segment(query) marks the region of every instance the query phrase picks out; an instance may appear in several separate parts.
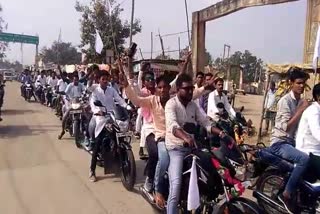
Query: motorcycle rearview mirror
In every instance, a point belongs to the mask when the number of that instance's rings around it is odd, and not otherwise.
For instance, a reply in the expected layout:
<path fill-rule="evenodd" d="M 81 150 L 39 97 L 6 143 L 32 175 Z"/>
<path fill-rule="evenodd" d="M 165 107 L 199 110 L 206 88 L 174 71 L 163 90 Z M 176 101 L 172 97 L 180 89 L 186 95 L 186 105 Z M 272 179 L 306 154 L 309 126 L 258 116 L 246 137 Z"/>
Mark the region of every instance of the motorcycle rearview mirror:
<path fill-rule="evenodd" d="M 242 113 L 244 111 L 244 107 L 243 105 L 240 109 L 240 113 Z"/>
<path fill-rule="evenodd" d="M 195 134 L 196 130 L 196 125 L 193 123 L 185 123 L 183 126 L 183 130 L 188 133 L 191 134 Z"/>
<path fill-rule="evenodd" d="M 222 109 L 226 108 L 225 107 L 224 104 L 220 102 L 220 103 L 217 104 L 217 108 Z"/>
<path fill-rule="evenodd" d="M 103 103 L 102 105 L 101 101 L 97 100 L 95 102 L 94 100 L 94 105 L 99 107 L 103 107 Z"/>

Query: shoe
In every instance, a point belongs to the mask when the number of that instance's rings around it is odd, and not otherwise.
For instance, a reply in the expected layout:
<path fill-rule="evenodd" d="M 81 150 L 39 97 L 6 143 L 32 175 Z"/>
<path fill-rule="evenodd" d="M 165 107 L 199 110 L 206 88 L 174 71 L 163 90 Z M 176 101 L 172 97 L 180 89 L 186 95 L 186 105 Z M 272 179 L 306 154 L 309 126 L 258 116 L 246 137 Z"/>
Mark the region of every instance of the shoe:
<path fill-rule="evenodd" d="M 135 132 L 134 135 L 136 138 L 136 139 L 140 139 L 140 133 L 139 132 Z"/>
<path fill-rule="evenodd" d="M 144 152 L 143 147 L 140 147 L 139 154 L 140 157 L 144 156 Z"/>
<path fill-rule="evenodd" d="M 294 214 L 295 212 L 295 208 L 294 201 L 289 199 L 287 199 L 282 195 L 284 194 L 280 194 L 279 196 L 278 194 L 278 200 L 282 203 L 289 214 Z"/>
<path fill-rule="evenodd" d="M 65 133 L 65 131 L 62 131 L 60 135 L 59 134 L 58 138 L 60 141 Z"/>
<path fill-rule="evenodd" d="M 154 199 L 156 204 L 160 209 L 164 209 L 166 205 L 166 202 L 162 194 L 161 194 L 157 192 L 156 192 L 154 196 Z"/>
<path fill-rule="evenodd" d="M 90 171 L 89 176 L 89 180 L 92 182 L 96 182 L 97 180 L 96 176 L 94 172 Z"/>
<path fill-rule="evenodd" d="M 144 184 L 144 188 L 147 192 L 151 193 L 153 189 L 153 180 L 148 177 L 147 177 Z"/>

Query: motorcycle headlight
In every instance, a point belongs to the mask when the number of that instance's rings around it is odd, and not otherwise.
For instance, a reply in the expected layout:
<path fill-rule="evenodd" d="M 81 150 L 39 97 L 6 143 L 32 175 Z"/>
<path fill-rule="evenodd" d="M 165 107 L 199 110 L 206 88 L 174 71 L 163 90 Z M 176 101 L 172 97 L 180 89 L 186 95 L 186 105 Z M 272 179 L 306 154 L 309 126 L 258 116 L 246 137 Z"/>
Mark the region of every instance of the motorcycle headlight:
<path fill-rule="evenodd" d="M 118 120 L 116 121 L 119 127 L 121 132 L 126 132 L 128 129 L 129 121 L 122 121 Z"/>
<path fill-rule="evenodd" d="M 72 103 L 71 106 L 72 109 L 79 109 L 81 106 L 81 104 L 79 103 Z"/>

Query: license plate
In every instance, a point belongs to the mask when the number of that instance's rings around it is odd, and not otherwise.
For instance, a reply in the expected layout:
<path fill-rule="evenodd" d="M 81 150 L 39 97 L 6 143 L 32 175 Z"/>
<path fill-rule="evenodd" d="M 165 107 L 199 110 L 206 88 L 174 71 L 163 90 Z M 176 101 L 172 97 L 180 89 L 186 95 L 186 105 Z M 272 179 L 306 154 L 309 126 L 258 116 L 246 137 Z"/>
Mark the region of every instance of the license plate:
<path fill-rule="evenodd" d="M 70 114 L 73 114 L 82 113 L 82 110 L 74 110 L 70 111 Z"/>

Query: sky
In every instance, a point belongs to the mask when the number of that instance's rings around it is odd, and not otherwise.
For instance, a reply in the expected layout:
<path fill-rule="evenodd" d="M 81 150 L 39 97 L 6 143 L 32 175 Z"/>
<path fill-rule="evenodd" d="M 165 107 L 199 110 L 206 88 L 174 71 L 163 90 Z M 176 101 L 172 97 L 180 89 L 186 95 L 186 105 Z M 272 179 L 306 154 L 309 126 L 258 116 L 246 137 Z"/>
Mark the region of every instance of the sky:
<path fill-rule="evenodd" d="M 231 52 L 248 50 L 268 63 L 301 62 L 303 57 L 304 33 L 306 13 L 306 0 L 270 6 L 248 8 L 218 19 L 208 22 L 206 28 L 206 48 L 214 58 L 222 56 L 224 44 L 231 45 Z M 3 9 L 2 15 L 8 25 L 6 32 L 15 33 L 22 33 L 30 35 L 40 35 L 40 49 L 45 46 L 50 46 L 52 42 L 58 39 L 60 28 L 62 33 L 62 41 L 72 43 L 76 45 L 80 45 L 80 26 L 79 21 L 80 15 L 74 10 L 75 0 L 1 0 L 1 5 Z M 154 35 L 154 55 L 159 54 L 161 49 L 159 39 L 155 36 L 160 31 L 161 35 L 187 31 L 187 25 L 184 4 L 184 0 L 135 0 L 135 17 L 141 20 L 142 32 L 133 38 L 143 53 L 144 58 L 150 57 L 151 43 L 151 31 Z M 182 48 L 188 45 L 188 35 L 184 33 L 176 36 L 164 37 L 164 46 L 166 50 L 178 50 L 178 36 Z M 187 0 L 189 13 L 190 26 L 192 12 L 205 8 L 217 2 L 217 0 Z M 35 45 L 24 45 L 23 64 L 30 64 L 34 63 Z M 7 52 L 7 57 L 10 61 L 21 60 L 20 44 L 10 44 L 10 48 Z M 131 0 L 117 0 L 124 9 L 122 17 L 129 20 L 131 15 Z M 81 3 L 89 3 L 91 0 L 80 0 Z M 171 57 L 177 57 L 176 53 L 171 53 Z"/>

